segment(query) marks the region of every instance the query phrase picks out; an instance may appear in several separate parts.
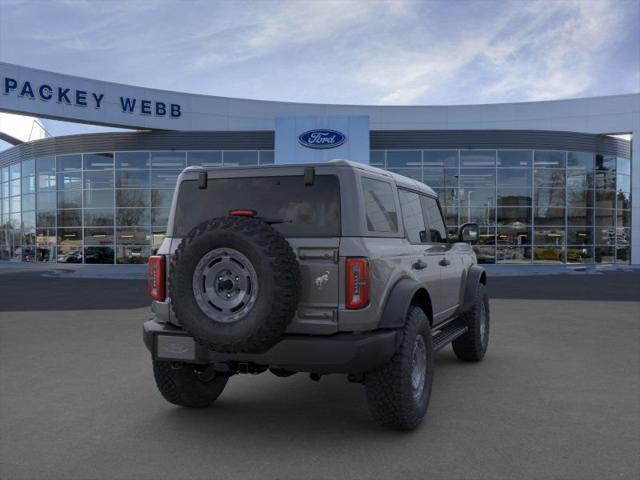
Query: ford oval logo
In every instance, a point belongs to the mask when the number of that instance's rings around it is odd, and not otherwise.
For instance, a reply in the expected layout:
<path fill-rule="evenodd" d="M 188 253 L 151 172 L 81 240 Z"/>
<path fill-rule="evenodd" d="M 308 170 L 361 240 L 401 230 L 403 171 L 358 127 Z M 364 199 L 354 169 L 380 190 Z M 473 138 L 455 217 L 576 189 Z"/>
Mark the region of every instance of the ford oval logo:
<path fill-rule="evenodd" d="M 329 129 L 314 129 L 303 133 L 298 137 L 300 144 L 308 148 L 319 149 L 325 149 L 334 148 L 344 144 L 346 140 L 346 136 L 340 132 Z"/>

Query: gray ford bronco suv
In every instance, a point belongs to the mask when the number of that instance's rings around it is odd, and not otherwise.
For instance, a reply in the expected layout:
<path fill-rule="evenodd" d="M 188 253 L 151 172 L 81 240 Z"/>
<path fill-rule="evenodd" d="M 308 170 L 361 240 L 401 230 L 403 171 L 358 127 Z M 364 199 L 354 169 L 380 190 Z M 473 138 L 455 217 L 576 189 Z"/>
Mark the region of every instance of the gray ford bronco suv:
<path fill-rule="evenodd" d="M 213 404 L 233 374 L 271 372 L 279 377 L 307 371 L 315 381 L 325 374 L 343 373 L 353 382 L 363 383 L 371 415 L 383 425 L 400 429 L 415 429 L 425 415 L 431 394 L 434 352 L 452 343 L 455 354 L 464 361 L 480 361 L 486 353 L 489 334 L 489 307 L 484 270 L 478 266 L 470 244 L 478 239 L 478 225 L 463 224 L 455 239 L 449 239 L 435 192 L 420 182 L 369 166 L 337 159 L 328 163 L 211 169 L 190 166 L 179 175 L 164 242 L 149 262 L 149 291 L 154 317 L 144 324 L 144 341 L 152 356 L 155 381 L 165 400 L 184 407 L 205 407 Z"/>

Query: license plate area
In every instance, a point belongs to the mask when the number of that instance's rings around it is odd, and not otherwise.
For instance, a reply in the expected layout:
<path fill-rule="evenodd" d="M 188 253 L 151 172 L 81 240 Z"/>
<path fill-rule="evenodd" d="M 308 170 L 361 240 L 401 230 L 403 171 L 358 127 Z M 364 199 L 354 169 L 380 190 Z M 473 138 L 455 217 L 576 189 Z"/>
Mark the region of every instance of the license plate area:
<path fill-rule="evenodd" d="M 174 335 L 160 334 L 156 336 L 156 357 L 161 360 L 173 360 L 194 361 L 196 358 L 196 345 L 194 339 L 191 337 L 183 335 Z"/>

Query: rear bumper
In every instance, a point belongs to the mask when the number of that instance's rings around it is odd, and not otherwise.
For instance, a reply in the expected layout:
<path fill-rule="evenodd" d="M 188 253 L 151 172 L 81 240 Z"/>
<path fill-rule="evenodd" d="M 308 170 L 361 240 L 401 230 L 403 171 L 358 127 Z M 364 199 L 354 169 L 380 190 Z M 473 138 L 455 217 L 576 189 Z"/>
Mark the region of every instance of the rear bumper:
<path fill-rule="evenodd" d="M 212 351 L 200 345 L 183 330 L 172 325 L 150 320 L 143 325 L 143 338 L 154 359 L 160 360 L 202 364 L 219 363 L 243 363 L 298 372 L 327 373 L 362 373 L 378 369 L 389 361 L 395 352 L 397 334 L 395 330 L 381 330 L 362 334 L 342 333 L 326 336 L 294 335 L 284 335 L 280 341 L 264 353 L 257 354 L 239 353 L 226 354 Z"/>

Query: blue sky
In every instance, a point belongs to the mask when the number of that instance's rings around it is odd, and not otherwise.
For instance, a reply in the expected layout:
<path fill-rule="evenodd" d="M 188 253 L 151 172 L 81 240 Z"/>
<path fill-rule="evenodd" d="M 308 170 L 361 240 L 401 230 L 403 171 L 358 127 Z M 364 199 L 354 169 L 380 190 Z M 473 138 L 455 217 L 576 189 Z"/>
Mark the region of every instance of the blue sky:
<path fill-rule="evenodd" d="M 0 60 L 76 75 L 150 87 L 215 95 L 289 101 L 358 104 L 465 104 L 540 100 L 640 92 L 640 0 L 478 1 L 374 1 L 166 1 L 57 1 L 0 0 Z M 90 127 L 48 121 L 47 128 L 54 134 L 91 131 Z"/>

